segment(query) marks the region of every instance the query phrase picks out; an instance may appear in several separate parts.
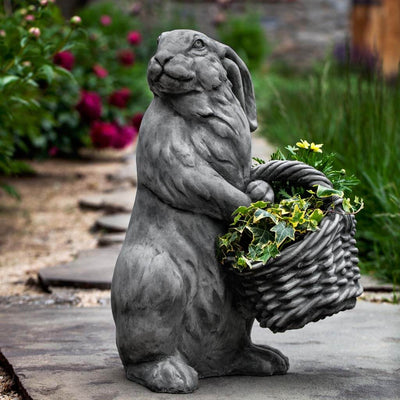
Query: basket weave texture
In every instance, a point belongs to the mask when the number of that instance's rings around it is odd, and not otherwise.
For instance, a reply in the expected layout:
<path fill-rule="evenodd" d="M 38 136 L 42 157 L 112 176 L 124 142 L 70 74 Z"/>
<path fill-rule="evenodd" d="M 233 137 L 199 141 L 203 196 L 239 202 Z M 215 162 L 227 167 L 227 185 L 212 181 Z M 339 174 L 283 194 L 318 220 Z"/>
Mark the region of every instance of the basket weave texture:
<path fill-rule="evenodd" d="M 355 238 L 356 224 L 355 217 L 344 212 L 339 198 L 330 198 L 330 204 L 334 201 L 335 207 L 322 220 L 317 231 L 308 233 L 303 239 L 295 242 L 281 251 L 280 255 L 264 264 L 259 262 L 254 264 L 252 269 L 241 272 L 228 265 L 229 277 L 235 292 L 238 308 L 248 317 L 255 317 L 262 327 L 268 328 L 274 332 L 281 332 L 291 329 L 298 329 L 310 322 L 314 322 L 355 306 L 357 297 L 364 291 L 359 282 L 360 276 Z M 317 184 L 332 187 L 331 182 L 319 171 L 303 163 L 295 161 L 280 161 L 276 160 L 253 168 L 251 180 L 265 180 L 273 186 L 277 182 L 289 182 L 295 185 L 310 188 Z"/>

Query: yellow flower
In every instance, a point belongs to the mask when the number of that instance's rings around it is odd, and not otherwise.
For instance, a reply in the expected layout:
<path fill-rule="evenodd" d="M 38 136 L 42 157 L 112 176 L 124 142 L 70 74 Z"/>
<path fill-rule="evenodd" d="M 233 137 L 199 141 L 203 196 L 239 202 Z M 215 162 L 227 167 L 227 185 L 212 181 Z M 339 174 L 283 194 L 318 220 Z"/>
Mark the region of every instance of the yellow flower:
<path fill-rule="evenodd" d="M 313 141 L 310 146 L 310 150 L 314 151 L 312 152 L 322 153 L 321 146 L 322 148 L 323 144 L 315 144 Z"/>
<path fill-rule="evenodd" d="M 307 149 L 310 147 L 310 143 L 309 145 L 308 141 L 301 139 L 299 143 L 298 141 L 296 144 L 297 147 Z"/>

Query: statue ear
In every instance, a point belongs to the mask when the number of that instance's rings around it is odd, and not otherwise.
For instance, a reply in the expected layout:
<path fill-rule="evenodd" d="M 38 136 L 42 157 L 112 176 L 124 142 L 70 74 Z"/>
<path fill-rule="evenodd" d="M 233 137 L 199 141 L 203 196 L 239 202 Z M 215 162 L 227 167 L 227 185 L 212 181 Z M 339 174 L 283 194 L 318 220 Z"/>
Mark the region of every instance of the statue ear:
<path fill-rule="evenodd" d="M 228 46 L 223 45 L 222 63 L 227 72 L 228 78 L 232 84 L 232 88 L 233 92 L 238 99 L 246 115 L 249 122 L 250 130 L 253 131 L 257 129 L 257 120 L 255 99 L 254 90 L 249 70 L 245 64 L 233 49 Z"/>

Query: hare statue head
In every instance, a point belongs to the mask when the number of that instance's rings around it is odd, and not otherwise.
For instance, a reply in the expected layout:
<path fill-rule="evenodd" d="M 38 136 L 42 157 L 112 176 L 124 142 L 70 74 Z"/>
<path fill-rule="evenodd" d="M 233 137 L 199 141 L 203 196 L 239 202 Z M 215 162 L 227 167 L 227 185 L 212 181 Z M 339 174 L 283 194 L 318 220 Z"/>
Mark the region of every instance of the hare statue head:
<path fill-rule="evenodd" d="M 148 79 L 149 85 L 155 96 L 166 96 L 183 95 L 191 93 L 217 91 L 222 88 L 229 86 L 241 105 L 248 119 L 250 130 L 254 131 L 257 127 L 256 110 L 253 86 L 251 80 L 250 74 L 245 64 L 235 52 L 228 46 L 218 42 L 199 32 L 190 30 L 175 30 L 161 34 L 159 38 L 157 51 L 150 61 L 148 71 Z"/>

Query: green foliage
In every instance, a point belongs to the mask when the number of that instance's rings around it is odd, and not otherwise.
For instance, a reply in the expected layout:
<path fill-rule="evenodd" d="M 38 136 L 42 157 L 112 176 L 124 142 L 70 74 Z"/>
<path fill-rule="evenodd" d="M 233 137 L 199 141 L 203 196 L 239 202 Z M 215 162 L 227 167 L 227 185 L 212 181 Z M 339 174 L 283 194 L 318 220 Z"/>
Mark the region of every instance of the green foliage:
<path fill-rule="evenodd" d="M 251 71 L 259 70 L 265 60 L 266 56 L 271 52 L 270 46 L 266 38 L 266 35 L 261 24 L 259 15 L 252 13 L 247 13 L 239 16 L 230 15 L 226 21 L 219 25 L 217 30 L 220 41 L 228 45 L 233 48 L 247 65 Z"/>
<path fill-rule="evenodd" d="M 337 197 L 343 198 L 345 189 L 348 193 L 351 186 L 357 183 L 356 177 L 352 176 L 348 177 L 341 172 L 339 179 L 332 180 L 333 188 L 317 185 L 311 190 L 306 190 L 284 182 L 275 183 L 274 189 L 277 193 L 276 204 L 260 201 L 253 203 L 248 207 L 243 206 L 238 208 L 233 214 L 234 220 L 226 234 L 217 239 L 217 254 L 221 264 L 230 261 L 232 266 L 242 271 L 246 268 L 252 268 L 253 263 L 260 262 L 265 263 L 270 259 L 279 255 L 280 251 L 293 241 L 302 239 L 306 233 L 316 231 L 320 222 L 328 212 L 333 211 L 334 205 L 328 200 Z M 333 154 L 324 155 L 321 149 L 322 145 L 318 145 L 302 140 L 294 146 L 286 146 L 287 154 L 279 149 L 271 158 L 275 160 L 285 160 L 289 159 L 304 162 L 308 160 L 314 168 L 323 172 L 330 172 L 333 179 L 338 175 L 332 168 Z M 357 198 L 353 202 L 346 197 L 344 209 L 350 213 L 358 213 L 363 207 L 363 201 Z M 257 159 L 258 163 L 263 164 L 263 160 Z"/>
<path fill-rule="evenodd" d="M 63 74 L 52 62 L 52 55 L 65 45 L 78 34 L 79 29 L 64 23 L 57 8 L 53 5 L 42 6 L 37 2 L 20 2 L 25 8 L 17 8 L 11 15 L 0 14 L 0 173 L 7 175 L 26 173 L 32 171 L 28 165 L 14 158 L 17 153 L 29 154 L 29 143 L 40 140 L 41 134 L 41 121 L 51 116 L 41 103 L 43 87 L 50 89 L 58 82 Z M 1 188 L 11 195 L 17 197 L 15 190 L 8 185 L 1 184 Z"/>
<path fill-rule="evenodd" d="M 300 137 L 316 143 L 323 143 L 338 155 L 332 167 L 339 172 L 343 167 L 360 178 L 358 192 L 367 205 L 365 212 L 358 216 L 357 235 L 361 266 L 364 271 L 371 271 L 381 278 L 400 281 L 400 205 L 400 165 L 398 161 L 400 154 L 400 80 L 394 85 L 386 84 L 380 76 L 367 80 L 347 71 L 338 76 L 328 63 L 322 68 L 317 68 L 307 75 L 299 75 L 283 76 L 276 72 L 266 76 L 259 76 L 255 80 L 261 131 L 269 140 L 279 144 L 290 143 Z"/>
<path fill-rule="evenodd" d="M 281 200 L 279 204 L 271 204 L 261 201 L 252 204 L 248 207 L 240 207 L 234 213 L 234 221 L 226 234 L 218 238 L 218 259 L 223 263 L 229 259 L 233 259 L 232 266 L 240 270 L 251 268 L 253 263 L 258 262 L 266 263 L 269 259 L 277 256 L 283 248 L 295 240 L 299 240 L 308 232 L 316 230 L 319 223 L 327 211 L 322 211 L 323 201 L 313 194 L 306 198 L 298 195 L 290 198 Z"/>

